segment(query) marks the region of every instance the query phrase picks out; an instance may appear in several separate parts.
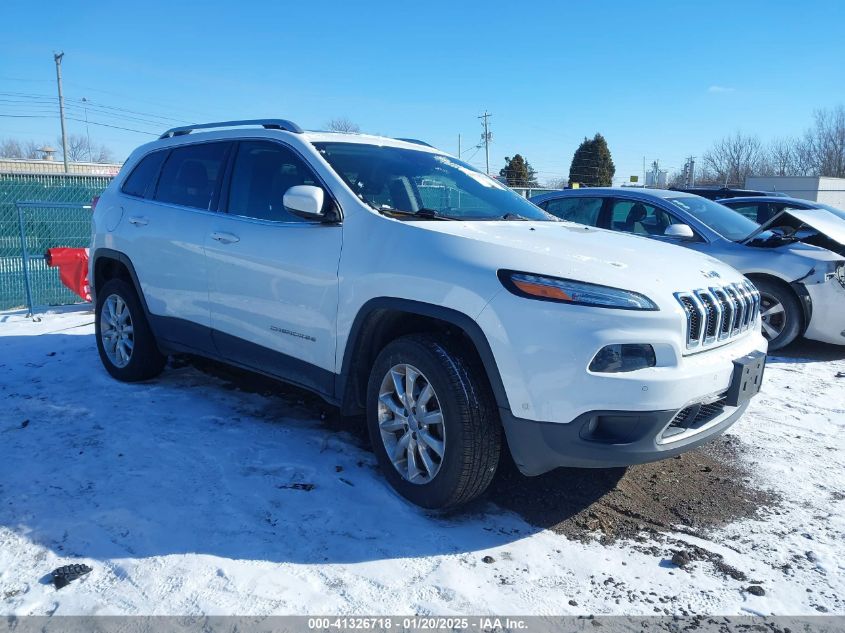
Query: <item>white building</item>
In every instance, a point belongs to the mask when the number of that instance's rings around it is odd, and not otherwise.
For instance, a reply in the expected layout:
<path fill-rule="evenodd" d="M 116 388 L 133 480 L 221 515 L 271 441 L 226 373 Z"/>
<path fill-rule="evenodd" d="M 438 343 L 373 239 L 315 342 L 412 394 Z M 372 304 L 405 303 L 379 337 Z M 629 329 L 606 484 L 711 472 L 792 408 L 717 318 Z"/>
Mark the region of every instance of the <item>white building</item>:
<path fill-rule="evenodd" d="M 64 165 L 62 161 L 38 159 L 22 159 L 0 158 L 0 173 L 5 174 L 64 174 Z M 111 163 L 68 162 L 68 174 L 83 175 L 116 176 L 122 164 Z"/>
<path fill-rule="evenodd" d="M 653 188 L 666 189 L 668 180 L 668 170 L 655 169 L 646 173 L 646 181 L 645 186 L 649 188 Z"/>
<path fill-rule="evenodd" d="M 795 177 L 785 176 L 759 176 L 746 178 L 745 188 L 762 191 L 771 191 L 785 193 L 791 197 L 824 203 L 838 208 L 845 209 L 845 178 L 802 176 Z"/>

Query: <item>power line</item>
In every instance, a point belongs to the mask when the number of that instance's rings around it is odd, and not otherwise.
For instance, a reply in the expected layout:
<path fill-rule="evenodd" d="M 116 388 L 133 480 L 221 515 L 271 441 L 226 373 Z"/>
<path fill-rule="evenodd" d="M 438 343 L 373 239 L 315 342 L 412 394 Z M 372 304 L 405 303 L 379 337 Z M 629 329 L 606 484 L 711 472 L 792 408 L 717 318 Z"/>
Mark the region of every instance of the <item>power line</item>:
<path fill-rule="evenodd" d="M 154 136 L 159 136 L 160 132 L 153 132 L 146 130 L 142 130 L 120 126 L 89 120 L 88 123 L 92 125 L 133 132 Z M 45 114 L 33 115 L 9 114 L 0 114 L 0 117 L 5 118 L 26 118 L 55 119 L 60 118 L 56 115 L 49 115 Z M 66 117 L 67 120 L 84 123 L 84 119 L 72 117 Z"/>
<path fill-rule="evenodd" d="M 180 107 L 174 107 L 173 104 L 169 104 L 162 102 L 153 101 L 116 92 L 89 87 L 78 84 L 74 82 L 68 82 L 69 85 L 88 91 L 100 93 L 118 97 L 122 99 L 128 99 L 135 102 L 144 103 L 162 108 L 164 108 L 169 111 L 179 111 L 185 114 L 190 114 L 193 116 L 209 117 L 213 118 L 217 116 L 209 113 L 190 109 L 190 110 Z"/>
<path fill-rule="evenodd" d="M 147 122 L 167 124 L 171 122 L 188 123 L 187 119 L 181 119 L 133 109 L 120 107 L 94 101 L 88 100 L 89 107 L 103 111 L 107 110 L 119 113 L 126 113 L 127 118 L 136 118 L 127 115 L 135 115 L 146 118 Z M 0 101 L 22 105 L 41 106 L 48 106 L 55 105 L 57 101 L 56 97 L 41 94 L 12 92 L 0 92 Z M 68 106 L 76 106 L 76 103 L 82 103 L 81 99 L 73 99 Z"/>
<path fill-rule="evenodd" d="M 161 132 L 153 132 L 145 130 L 141 130 L 119 126 L 103 123 L 102 122 L 88 121 L 91 125 L 133 132 L 140 133 L 153 136 L 159 136 Z M 79 122 L 85 122 L 83 119 L 68 117 L 68 120 Z"/>

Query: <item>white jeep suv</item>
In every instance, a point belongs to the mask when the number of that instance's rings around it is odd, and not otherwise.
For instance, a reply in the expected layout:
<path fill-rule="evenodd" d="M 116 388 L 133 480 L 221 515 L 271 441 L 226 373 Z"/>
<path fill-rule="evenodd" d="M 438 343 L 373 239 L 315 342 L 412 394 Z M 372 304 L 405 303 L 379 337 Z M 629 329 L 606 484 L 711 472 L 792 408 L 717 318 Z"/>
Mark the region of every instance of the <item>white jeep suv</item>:
<path fill-rule="evenodd" d="M 458 505 L 481 494 L 493 478 L 504 440 L 521 472 L 534 476 L 560 466 L 595 467 L 621 466 L 674 456 L 722 432 L 741 415 L 760 386 L 767 344 L 760 332 L 759 293 L 740 273 L 713 258 L 654 241 L 560 221 L 471 166 L 421 142 L 354 134 L 306 132 L 287 120 L 262 120 L 206 124 L 174 129 L 136 150 L 99 200 L 93 216 L 90 279 L 96 303 L 97 346 L 105 369 L 120 381 L 148 380 L 163 371 L 167 353 L 184 352 L 214 358 L 310 389 L 349 415 L 365 413 L 373 448 L 389 482 L 410 501 L 432 509 Z"/>

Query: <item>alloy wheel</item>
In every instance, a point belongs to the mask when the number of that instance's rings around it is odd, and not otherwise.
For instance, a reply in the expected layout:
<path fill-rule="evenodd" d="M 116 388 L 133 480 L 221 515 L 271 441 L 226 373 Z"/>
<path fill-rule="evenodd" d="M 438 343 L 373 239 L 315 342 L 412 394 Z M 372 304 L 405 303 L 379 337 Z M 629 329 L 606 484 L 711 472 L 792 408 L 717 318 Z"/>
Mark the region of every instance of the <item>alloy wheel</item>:
<path fill-rule="evenodd" d="M 420 485 L 429 483 L 440 470 L 445 452 L 445 429 L 443 415 L 438 398 L 429 380 L 416 368 L 407 364 L 398 364 L 391 368 L 384 377 L 379 391 L 378 414 L 379 431 L 388 457 L 399 474 L 408 482 Z"/>
<path fill-rule="evenodd" d="M 763 334 L 770 341 L 776 339 L 784 330 L 786 326 L 786 313 L 784 305 L 775 297 L 767 293 L 761 293 L 761 307 L 760 311 Z"/>
<path fill-rule="evenodd" d="M 105 352 L 110 361 L 115 367 L 123 368 L 130 362 L 134 347 L 134 328 L 130 311 L 124 299 L 115 293 L 106 298 L 101 309 L 100 318 L 101 341 Z"/>

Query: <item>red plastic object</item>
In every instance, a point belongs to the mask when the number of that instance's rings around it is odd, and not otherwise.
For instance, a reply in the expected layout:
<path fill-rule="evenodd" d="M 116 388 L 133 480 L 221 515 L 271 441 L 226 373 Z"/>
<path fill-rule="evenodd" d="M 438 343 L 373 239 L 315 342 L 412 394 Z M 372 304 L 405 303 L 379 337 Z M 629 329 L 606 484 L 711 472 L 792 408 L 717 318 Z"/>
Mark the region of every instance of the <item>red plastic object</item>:
<path fill-rule="evenodd" d="M 65 286 L 86 301 L 91 301 L 90 288 L 88 278 L 88 249 L 60 247 L 46 250 L 45 259 L 48 266 L 59 268 L 60 279 Z"/>

